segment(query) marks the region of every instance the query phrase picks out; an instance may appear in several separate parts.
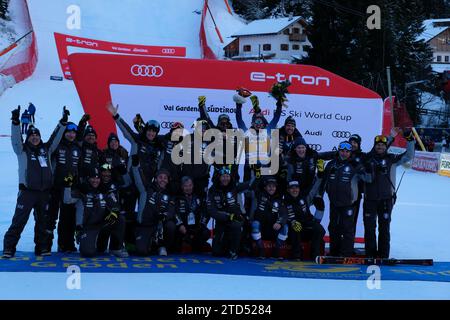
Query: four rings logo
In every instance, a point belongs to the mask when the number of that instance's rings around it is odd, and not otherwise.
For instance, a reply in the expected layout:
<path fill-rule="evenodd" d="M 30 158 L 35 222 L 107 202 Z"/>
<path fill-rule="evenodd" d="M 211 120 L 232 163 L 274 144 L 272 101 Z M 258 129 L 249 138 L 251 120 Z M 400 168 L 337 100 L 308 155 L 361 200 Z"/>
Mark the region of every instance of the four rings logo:
<path fill-rule="evenodd" d="M 322 149 L 322 145 L 320 144 L 309 144 L 309 146 L 312 150 L 319 151 Z"/>
<path fill-rule="evenodd" d="M 145 77 L 154 77 L 158 78 L 162 76 L 163 74 L 163 70 L 161 66 L 143 65 L 133 65 L 131 68 L 131 74 L 136 77 L 140 76 Z"/>
<path fill-rule="evenodd" d="M 163 48 L 162 51 L 163 54 L 175 54 L 175 49 L 173 48 Z"/>
<path fill-rule="evenodd" d="M 166 129 L 170 129 L 172 125 L 173 122 L 161 122 L 161 128 Z"/>
<path fill-rule="evenodd" d="M 346 131 L 333 131 L 332 133 L 332 137 L 337 138 L 350 138 L 351 134 L 350 132 Z"/>

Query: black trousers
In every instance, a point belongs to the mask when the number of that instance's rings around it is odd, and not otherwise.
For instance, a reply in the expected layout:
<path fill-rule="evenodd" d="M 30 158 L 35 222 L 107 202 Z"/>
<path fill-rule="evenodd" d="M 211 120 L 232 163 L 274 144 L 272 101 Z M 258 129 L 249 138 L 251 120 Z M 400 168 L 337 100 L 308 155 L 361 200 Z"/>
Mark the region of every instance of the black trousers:
<path fill-rule="evenodd" d="M 17 244 L 30 215 L 32 209 L 34 211 L 35 224 L 34 231 L 35 253 L 39 254 L 47 248 L 46 220 L 49 198 L 49 192 L 45 191 L 20 190 L 18 196 L 15 212 L 10 226 L 4 237 L 4 251 L 8 251 L 15 253 Z"/>
<path fill-rule="evenodd" d="M 125 214 L 125 225 L 126 223 L 125 230 L 124 240 L 127 245 L 134 246 L 135 242 L 135 231 L 137 222 L 136 221 L 136 217 L 137 215 L 135 211 L 137 199 L 138 199 L 138 193 L 135 187 L 130 187 L 120 191 L 121 207 Z"/>
<path fill-rule="evenodd" d="M 365 200 L 364 203 L 364 219 L 365 241 L 365 249 L 367 257 L 374 257 L 389 258 L 390 250 L 390 229 L 391 215 L 393 207 L 392 199 L 385 199 L 377 201 Z M 377 217 L 378 219 L 378 251 L 377 248 L 376 230 L 377 224 Z"/>
<path fill-rule="evenodd" d="M 301 232 L 296 232 L 290 227 L 289 231 L 289 235 L 291 239 L 292 251 L 292 257 L 295 259 L 304 259 L 303 252 L 302 241 L 311 241 L 311 256 L 313 260 L 320 255 L 320 247 L 323 242 L 323 238 L 325 234 L 325 230 L 319 222 L 313 221 L 303 222 Z"/>
<path fill-rule="evenodd" d="M 76 209 L 75 204 L 63 204 L 63 189 L 56 188 L 51 191 L 48 213 L 46 221 L 46 228 L 48 235 L 48 242 L 47 246 L 48 250 L 51 250 L 52 244 L 54 237 L 53 233 L 56 227 L 56 222 L 58 219 L 58 226 L 57 230 L 58 238 L 58 248 L 64 251 L 76 249 L 74 241 L 76 222 Z"/>
<path fill-rule="evenodd" d="M 125 224 L 124 219 L 119 218 L 113 225 L 107 226 L 87 226 L 81 231 L 80 242 L 80 252 L 81 256 L 86 257 L 93 257 L 100 253 L 102 253 L 106 250 L 107 242 L 109 236 L 113 237 L 117 237 L 123 244 L 123 239 Z M 111 248 L 109 249 L 116 250 L 121 249 L 122 247 L 113 249 Z M 106 246 L 105 243 L 105 238 L 106 240 Z"/>
<path fill-rule="evenodd" d="M 220 222 L 216 222 L 214 230 L 214 234 L 212 244 L 212 254 L 216 256 L 226 256 L 230 252 L 238 253 L 241 239 L 242 229 L 242 223 L 236 221 Z"/>
<path fill-rule="evenodd" d="M 353 255 L 354 243 L 354 206 L 337 207 L 330 203 L 330 220 L 328 228 L 330 237 L 330 256 L 336 256 L 349 257 Z"/>
<path fill-rule="evenodd" d="M 125 229 L 126 225 L 125 222 L 125 218 L 123 215 L 119 215 L 118 219 L 113 225 L 102 228 L 99 233 L 97 243 L 97 252 L 105 252 L 108 247 L 108 241 L 109 243 L 109 250 L 119 250 L 123 248 L 124 244 Z"/>
<path fill-rule="evenodd" d="M 165 221 L 162 225 L 163 229 L 161 230 L 159 225 L 146 226 L 138 225 L 136 227 L 135 234 L 136 254 L 143 256 L 148 255 L 151 253 L 153 245 L 160 247 L 166 247 L 167 250 L 171 251 L 175 251 L 175 244 L 176 226 L 175 222 L 171 221 Z"/>
<path fill-rule="evenodd" d="M 191 246 L 193 251 L 199 252 L 207 242 L 210 237 L 210 231 L 207 227 L 203 226 L 192 228 L 194 227 L 186 227 L 187 233 L 183 235 L 177 230 L 179 230 L 177 227 L 176 238 L 176 246 L 177 246 L 176 250 L 179 251 L 181 248 L 183 241 Z"/>
<path fill-rule="evenodd" d="M 359 213 L 360 209 L 360 205 L 362 200 L 362 193 L 359 192 L 358 195 L 358 197 L 354 204 L 354 231 L 356 235 L 356 230 Z"/>

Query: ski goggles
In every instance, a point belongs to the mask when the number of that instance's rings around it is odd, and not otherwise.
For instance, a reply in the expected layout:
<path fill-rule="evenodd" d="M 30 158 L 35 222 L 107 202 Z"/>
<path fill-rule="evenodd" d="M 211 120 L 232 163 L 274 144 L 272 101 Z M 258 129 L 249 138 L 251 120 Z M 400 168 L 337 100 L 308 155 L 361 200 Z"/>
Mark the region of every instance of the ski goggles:
<path fill-rule="evenodd" d="M 341 142 L 338 147 L 338 150 L 341 150 L 352 151 L 352 145 L 348 142 Z"/>
<path fill-rule="evenodd" d="M 263 125 L 264 123 L 262 119 L 256 119 L 254 122 L 255 125 Z"/>
<path fill-rule="evenodd" d="M 66 130 L 67 131 L 77 131 L 78 129 L 77 125 L 73 123 L 69 123 L 68 125 L 67 123 Z"/>
<path fill-rule="evenodd" d="M 223 167 L 219 169 L 219 175 L 223 175 L 226 174 L 231 175 L 231 172 L 230 168 L 226 167 Z"/>
<path fill-rule="evenodd" d="M 383 135 L 377 135 L 375 138 L 375 143 L 385 143 L 386 145 L 387 141 L 387 137 Z"/>

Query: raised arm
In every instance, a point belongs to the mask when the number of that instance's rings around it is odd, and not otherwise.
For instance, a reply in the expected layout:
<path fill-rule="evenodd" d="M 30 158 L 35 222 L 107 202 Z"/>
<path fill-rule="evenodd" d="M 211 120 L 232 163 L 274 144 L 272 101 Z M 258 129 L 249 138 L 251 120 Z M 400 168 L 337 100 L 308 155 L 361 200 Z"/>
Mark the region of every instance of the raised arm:
<path fill-rule="evenodd" d="M 198 99 L 198 104 L 200 116 L 200 119 L 203 120 L 207 121 L 208 124 L 210 128 L 214 128 L 215 126 L 206 110 L 206 97 L 204 96 L 199 96 Z"/>
<path fill-rule="evenodd" d="M 23 144 L 20 126 L 20 106 L 18 106 L 18 108 L 13 110 L 11 119 L 12 120 L 11 129 L 11 141 L 14 152 L 18 155 L 23 151 Z"/>
<path fill-rule="evenodd" d="M 274 129 L 276 128 L 281 116 L 282 110 L 282 104 L 281 100 L 278 100 L 276 104 L 276 109 L 274 113 L 273 119 L 270 121 L 269 125 L 269 129 Z"/>
<path fill-rule="evenodd" d="M 64 113 L 63 117 L 58 124 L 49 139 L 46 143 L 47 147 L 48 145 L 49 153 L 51 154 L 55 151 L 60 143 L 64 133 L 67 123 L 68 118 L 68 114 Z M 64 110 L 68 112 L 69 111 L 64 109 Z"/>
<path fill-rule="evenodd" d="M 247 128 L 242 118 L 242 104 L 236 103 L 236 121 L 239 129 L 244 130 L 242 131 L 247 131 Z"/>

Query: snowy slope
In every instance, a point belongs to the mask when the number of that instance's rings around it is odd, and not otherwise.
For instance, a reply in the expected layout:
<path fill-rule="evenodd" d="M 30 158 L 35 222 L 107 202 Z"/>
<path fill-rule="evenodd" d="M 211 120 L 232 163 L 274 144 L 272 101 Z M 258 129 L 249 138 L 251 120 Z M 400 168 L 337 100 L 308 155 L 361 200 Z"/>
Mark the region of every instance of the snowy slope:
<path fill-rule="evenodd" d="M 201 16 L 194 12 L 202 8 L 203 0 L 142 0 L 128 1 L 125 8 L 120 0 L 75 1 L 63 0 L 28 0 L 38 45 L 39 61 L 35 74 L 29 79 L 8 90 L 0 98 L 0 237 L 3 236 L 9 226 L 14 211 L 17 189 L 17 160 L 12 150 L 9 138 L 1 137 L 10 131 L 10 110 L 19 104 L 26 106 L 31 100 L 37 107 L 37 123 L 44 138 L 49 136 L 61 114 L 62 105 L 67 105 L 72 113 L 72 119 L 78 120 L 82 114 L 82 108 L 73 83 L 69 81 L 58 82 L 49 80 L 50 75 L 61 75 L 52 32 L 58 32 L 111 41 L 152 45 L 175 45 L 187 47 L 187 56 L 193 58 L 200 58 L 200 49 L 198 35 Z M 285 279 L 253 277 L 180 274 L 84 274 L 82 291 L 70 291 L 65 288 L 66 274 L 45 273 L 0 273 L 0 298 L 69 299 L 109 298 L 186 299 L 274 299 L 274 289 L 279 299 L 360 299 L 429 298 L 450 298 L 450 285 L 446 283 L 431 283 L 383 282 L 384 289 L 380 291 L 367 290 L 364 282 L 349 281 L 297 279 Z M 438 261 L 450 261 L 450 251 L 445 249 L 450 241 L 450 200 L 448 193 L 450 179 L 431 174 L 408 170 L 399 192 L 399 198 L 393 214 L 392 229 L 392 256 L 399 258 L 433 258 Z M 224 39 L 243 23 L 225 11 L 223 1 L 216 0 L 208 2 Z M 72 4 L 78 4 L 82 10 L 82 21 L 81 30 L 66 30 L 66 7 Z M 18 251 L 33 251 L 33 224 L 30 220 L 18 245 Z M 208 23 L 207 35 L 216 54 L 223 45 L 217 42 L 217 36 Z M 192 290 L 184 290 L 188 285 Z M 211 284 L 215 287 L 211 293 Z M 398 169 L 399 176 L 403 169 Z"/>

